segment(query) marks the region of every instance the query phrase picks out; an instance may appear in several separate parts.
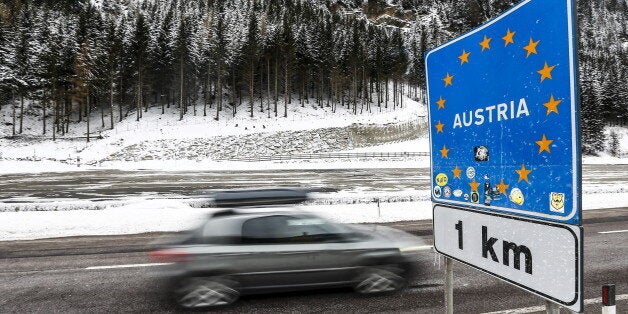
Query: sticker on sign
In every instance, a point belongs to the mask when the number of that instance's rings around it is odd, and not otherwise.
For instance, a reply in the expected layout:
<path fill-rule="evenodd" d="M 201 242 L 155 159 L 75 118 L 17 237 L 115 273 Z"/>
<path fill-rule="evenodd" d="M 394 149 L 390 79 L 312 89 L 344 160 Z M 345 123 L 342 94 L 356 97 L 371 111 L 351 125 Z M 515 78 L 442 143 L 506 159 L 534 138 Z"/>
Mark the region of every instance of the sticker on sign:
<path fill-rule="evenodd" d="M 481 270 L 577 312 L 582 311 L 582 289 L 581 285 L 582 267 L 582 227 L 522 218 L 515 218 L 497 214 L 441 205 L 435 205 L 433 218 L 435 249 L 440 253 Z"/>

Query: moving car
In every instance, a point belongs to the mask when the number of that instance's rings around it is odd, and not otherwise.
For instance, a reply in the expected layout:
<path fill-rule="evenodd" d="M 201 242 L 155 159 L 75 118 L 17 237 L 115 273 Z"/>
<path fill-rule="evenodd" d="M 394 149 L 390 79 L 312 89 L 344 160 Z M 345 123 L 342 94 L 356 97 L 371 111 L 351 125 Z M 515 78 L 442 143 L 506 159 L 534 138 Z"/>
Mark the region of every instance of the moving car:
<path fill-rule="evenodd" d="M 357 292 L 366 294 L 396 291 L 404 287 L 417 271 L 418 252 L 426 248 L 419 238 L 389 227 L 335 224 L 315 215 L 294 209 L 276 208 L 259 208 L 254 210 L 234 209 L 217 211 L 198 228 L 164 245 L 159 249 L 150 253 L 152 260 L 166 264 L 160 272 L 170 281 L 169 288 L 176 302 L 184 308 L 199 308 L 232 304 L 243 294 L 348 286 L 353 287 Z"/>

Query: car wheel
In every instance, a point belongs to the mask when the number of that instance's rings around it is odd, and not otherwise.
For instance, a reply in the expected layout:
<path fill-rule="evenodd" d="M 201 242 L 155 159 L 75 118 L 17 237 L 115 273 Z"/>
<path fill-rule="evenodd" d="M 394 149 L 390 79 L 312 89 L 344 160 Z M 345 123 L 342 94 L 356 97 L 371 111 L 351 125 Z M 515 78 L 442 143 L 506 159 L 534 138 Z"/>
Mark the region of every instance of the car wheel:
<path fill-rule="evenodd" d="M 195 309 L 219 306 L 223 306 L 231 304 L 239 298 L 239 292 L 235 289 L 236 283 L 230 280 L 220 277 L 192 277 L 183 279 L 175 291 L 175 299 L 177 304 L 182 307 L 188 309 Z"/>
<path fill-rule="evenodd" d="M 397 291 L 404 287 L 406 282 L 404 278 L 399 275 L 392 270 L 381 268 L 366 268 L 358 278 L 357 283 L 355 286 L 355 290 L 359 293 L 364 294 L 373 294 L 391 292 Z"/>

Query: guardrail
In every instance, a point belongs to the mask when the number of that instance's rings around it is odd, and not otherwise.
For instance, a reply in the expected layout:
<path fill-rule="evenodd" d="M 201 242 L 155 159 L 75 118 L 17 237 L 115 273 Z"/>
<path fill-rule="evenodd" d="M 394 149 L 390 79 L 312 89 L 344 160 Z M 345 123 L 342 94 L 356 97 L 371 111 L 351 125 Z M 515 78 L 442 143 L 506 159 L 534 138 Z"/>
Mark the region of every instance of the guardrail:
<path fill-rule="evenodd" d="M 429 156 L 429 153 L 425 152 L 369 152 L 365 153 L 314 153 L 310 154 L 278 155 L 261 156 L 237 157 L 228 158 L 225 160 L 234 161 L 254 162 L 261 161 L 271 161 L 294 160 L 317 159 L 342 159 L 365 158 L 391 158 L 414 157 L 418 157 Z"/>

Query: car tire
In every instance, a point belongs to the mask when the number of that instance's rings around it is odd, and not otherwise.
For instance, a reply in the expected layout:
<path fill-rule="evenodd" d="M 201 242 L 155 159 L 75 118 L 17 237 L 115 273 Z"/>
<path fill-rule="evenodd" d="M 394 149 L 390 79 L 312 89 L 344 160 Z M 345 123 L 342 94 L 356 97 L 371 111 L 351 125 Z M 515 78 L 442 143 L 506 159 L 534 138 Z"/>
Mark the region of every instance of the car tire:
<path fill-rule="evenodd" d="M 238 299 L 240 294 L 237 289 L 237 283 L 224 277 L 189 277 L 181 280 L 175 289 L 174 293 L 175 301 L 179 306 L 185 309 L 202 309 L 206 308 L 230 305 Z"/>
<path fill-rule="evenodd" d="M 403 288 L 406 284 L 406 280 L 398 274 L 400 270 L 396 268 L 381 268 L 369 267 L 362 271 L 360 275 L 357 278 L 354 288 L 356 292 L 367 295 L 370 294 L 378 294 L 394 292 Z"/>

